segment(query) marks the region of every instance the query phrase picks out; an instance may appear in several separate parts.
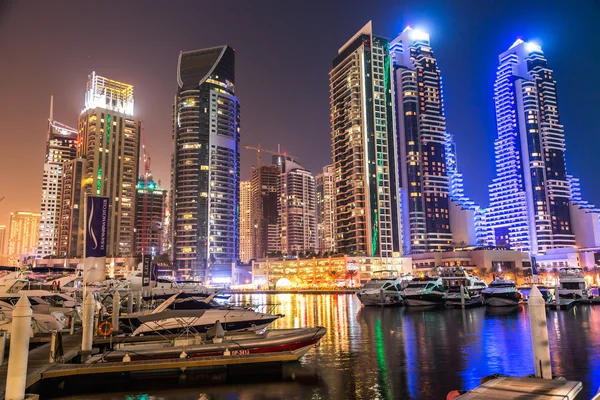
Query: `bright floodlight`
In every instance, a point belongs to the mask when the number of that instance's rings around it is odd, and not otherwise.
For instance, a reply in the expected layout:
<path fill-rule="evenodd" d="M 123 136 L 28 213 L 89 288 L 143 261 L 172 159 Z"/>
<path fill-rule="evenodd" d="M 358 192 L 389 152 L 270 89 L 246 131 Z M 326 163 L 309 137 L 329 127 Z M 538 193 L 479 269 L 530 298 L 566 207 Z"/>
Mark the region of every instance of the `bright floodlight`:
<path fill-rule="evenodd" d="M 526 42 L 525 47 L 526 49 L 529 53 L 534 52 L 540 52 L 542 51 L 541 46 L 535 43 L 531 42 Z"/>
<path fill-rule="evenodd" d="M 291 281 L 286 278 L 280 278 L 276 283 L 276 289 L 283 288 L 287 288 L 292 287 L 292 285 Z"/>
<path fill-rule="evenodd" d="M 413 29 L 411 34 L 411 38 L 415 41 L 429 41 L 429 34 L 425 32 L 418 29 Z"/>

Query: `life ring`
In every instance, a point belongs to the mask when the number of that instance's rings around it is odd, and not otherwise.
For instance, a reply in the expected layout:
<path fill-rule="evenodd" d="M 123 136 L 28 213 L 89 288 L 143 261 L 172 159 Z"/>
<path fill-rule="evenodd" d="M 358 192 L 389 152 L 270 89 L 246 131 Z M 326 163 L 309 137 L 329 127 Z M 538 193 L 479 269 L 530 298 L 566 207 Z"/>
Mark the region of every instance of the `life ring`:
<path fill-rule="evenodd" d="M 113 326 L 110 322 L 106 321 L 104 322 L 102 322 L 98 327 L 98 333 L 103 336 L 108 336 L 112 334 L 114 330 L 113 331 Z"/>

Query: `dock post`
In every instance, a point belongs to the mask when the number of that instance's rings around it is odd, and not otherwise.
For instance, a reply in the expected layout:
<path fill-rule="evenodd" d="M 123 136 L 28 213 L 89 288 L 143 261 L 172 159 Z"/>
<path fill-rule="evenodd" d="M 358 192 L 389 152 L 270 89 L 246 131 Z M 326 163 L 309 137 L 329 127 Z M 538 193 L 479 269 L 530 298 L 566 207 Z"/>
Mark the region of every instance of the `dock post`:
<path fill-rule="evenodd" d="M 5 330 L 0 330 L 0 366 L 4 365 L 5 354 L 6 346 L 6 337 L 7 331 Z"/>
<path fill-rule="evenodd" d="M 114 332 L 117 333 L 119 330 L 119 325 L 120 303 L 120 296 L 118 290 L 114 290 L 116 291 L 113 294 L 113 303 L 112 308 L 113 306 L 112 319 L 112 324 Z"/>
<path fill-rule="evenodd" d="M 141 305 L 142 299 L 142 295 L 141 291 L 137 292 L 136 293 L 136 298 L 135 307 L 135 311 L 138 312 L 142 311 L 142 307 Z"/>
<path fill-rule="evenodd" d="M 52 330 L 52 333 L 50 347 L 49 359 L 49 363 L 55 363 L 56 361 L 56 353 L 58 342 L 58 334 L 57 330 Z"/>
<path fill-rule="evenodd" d="M 95 314 L 94 312 L 95 304 L 95 300 L 91 291 L 84 300 L 83 309 L 82 328 L 83 326 L 82 345 L 82 351 L 88 351 L 92 350 L 93 336 Z M 81 359 L 87 360 L 89 357 L 89 355 L 84 355 Z"/>
<path fill-rule="evenodd" d="M 382 287 L 380 290 L 380 299 L 379 297 L 380 302 L 380 306 L 383 307 L 384 303 L 384 292 Z"/>
<path fill-rule="evenodd" d="M 531 290 L 528 301 L 529 307 L 530 326 L 533 348 L 533 352 L 535 368 L 535 377 L 545 379 L 552 379 L 552 373 L 550 359 L 550 354 L 546 319 L 545 302 L 538 288 L 535 284 Z"/>
<path fill-rule="evenodd" d="M 8 365 L 5 395 L 5 400 L 22 400 L 25 396 L 27 373 L 28 359 L 32 314 L 31 304 L 26 296 L 22 294 L 13 311 L 12 318 L 11 345 L 10 345 Z"/>
<path fill-rule="evenodd" d="M 462 285 L 460 286 L 461 300 L 461 308 L 465 308 L 465 300 L 464 285 Z"/>
<path fill-rule="evenodd" d="M 133 312 L 133 293 L 130 291 L 129 290 L 127 297 L 127 310 L 128 314 L 132 314 Z"/>
<path fill-rule="evenodd" d="M 556 310 L 559 310 L 560 308 L 560 297 L 559 290 L 560 286 L 557 284 L 555 287 L 555 306 Z"/>

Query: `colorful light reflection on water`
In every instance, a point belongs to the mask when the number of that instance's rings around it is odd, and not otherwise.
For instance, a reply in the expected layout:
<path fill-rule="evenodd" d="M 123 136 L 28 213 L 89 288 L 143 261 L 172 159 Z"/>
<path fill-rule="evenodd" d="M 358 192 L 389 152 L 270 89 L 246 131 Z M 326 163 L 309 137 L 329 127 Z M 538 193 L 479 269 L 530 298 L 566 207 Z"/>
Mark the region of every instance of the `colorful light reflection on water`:
<path fill-rule="evenodd" d="M 503 373 L 516 376 L 533 373 L 533 366 L 527 307 L 496 308 L 422 310 L 406 308 L 363 308 L 355 297 L 350 295 L 234 295 L 231 302 L 261 304 L 281 304 L 275 309 L 286 316 L 273 324 L 273 328 L 285 328 L 320 325 L 327 327 L 328 331 L 318 347 L 314 348 L 301 362 L 303 370 L 317 372 L 321 378 L 319 383 L 278 382 L 208 388 L 167 390 L 149 393 L 148 399 L 241 399 L 443 399 L 452 389 L 468 389 L 477 386 L 482 377 L 495 373 Z M 584 391 L 579 398 L 588 399 L 600 387 L 600 307 L 580 306 L 568 311 L 547 311 L 553 373 L 570 379 L 583 381 Z M 68 398 L 72 399 L 125 399 L 141 395 L 129 393 Z"/>

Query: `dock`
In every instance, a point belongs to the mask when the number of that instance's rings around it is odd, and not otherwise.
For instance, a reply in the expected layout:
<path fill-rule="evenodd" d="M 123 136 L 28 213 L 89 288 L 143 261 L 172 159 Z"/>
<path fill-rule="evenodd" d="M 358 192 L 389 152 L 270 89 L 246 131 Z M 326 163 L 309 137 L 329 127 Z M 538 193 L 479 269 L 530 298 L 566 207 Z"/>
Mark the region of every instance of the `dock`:
<path fill-rule="evenodd" d="M 560 298 L 558 303 L 558 305 L 556 301 L 553 301 L 546 303 L 546 308 L 557 310 L 567 310 L 573 307 L 579 302 L 578 300 L 570 299 L 566 299 Z"/>
<path fill-rule="evenodd" d="M 284 364 L 298 360 L 298 356 L 290 351 L 267 354 L 228 355 L 196 358 L 161 359 L 125 362 L 95 363 L 68 363 L 80 355 L 82 337 L 81 332 L 73 335 L 65 335 L 62 340 L 63 352 L 62 363 L 49 363 L 50 343 L 42 345 L 29 352 L 26 385 L 27 390 L 34 392 L 47 384 L 52 386 L 52 382 L 69 380 L 74 381 L 88 379 L 102 381 L 102 377 L 115 375 L 137 377 L 153 376 L 157 374 L 164 375 L 179 376 L 187 372 L 200 371 L 204 373 L 217 372 L 227 375 L 242 375 L 270 368 L 274 371 L 281 371 Z M 0 367 L 0 399 L 4 399 L 7 375 L 7 361 L 4 366 Z M 158 340 L 156 338 L 144 338 L 135 338 L 144 341 Z M 103 343 L 109 339 L 97 339 Z"/>
<path fill-rule="evenodd" d="M 557 380 L 552 380 L 532 378 L 504 377 L 500 377 L 491 380 L 472 390 L 454 399 L 461 400 L 494 400 L 498 399 L 509 400 L 523 399 L 532 400 L 566 400 L 575 399 L 577 395 L 582 389 L 582 383 L 577 381 Z"/>
<path fill-rule="evenodd" d="M 50 345 L 51 344 L 47 343 L 30 351 L 28 359 L 28 371 L 26 383 L 26 388 L 30 387 L 42 379 L 42 374 L 56 364 L 49 363 Z M 78 355 L 80 349 L 82 338 L 80 333 L 72 335 L 64 335 L 62 340 L 63 348 L 63 361 L 66 362 L 70 361 Z M 4 399 L 6 384 L 8 364 L 6 359 L 4 364 L 0 369 L 0 398 Z M 8 349 L 6 353 L 8 360 Z"/>

